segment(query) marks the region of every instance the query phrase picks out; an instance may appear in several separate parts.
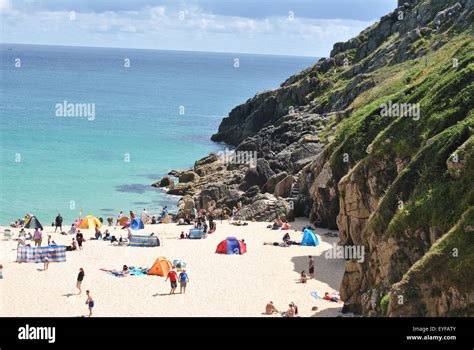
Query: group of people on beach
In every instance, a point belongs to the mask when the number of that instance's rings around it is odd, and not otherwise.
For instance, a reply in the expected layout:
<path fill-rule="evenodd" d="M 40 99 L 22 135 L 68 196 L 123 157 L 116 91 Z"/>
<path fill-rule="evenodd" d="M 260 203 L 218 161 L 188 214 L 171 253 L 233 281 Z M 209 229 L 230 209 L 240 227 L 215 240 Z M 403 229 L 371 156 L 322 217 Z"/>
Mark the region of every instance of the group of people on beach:
<path fill-rule="evenodd" d="M 194 206 L 188 215 L 185 215 L 185 217 L 179 218 L 177 224 L 180 225 L 191 225 L 195 228 L 202 228 L 204 233 L 213 233 L 217 229 L 217 225 L 215 221 L 214 215 L 210 212 L 205 211 L 207 210 L 202 209 L 198 211 Z M 184 232 L 181 232 L 180 239 L 189 238 L 189 234 L 184 234 Z"/>
<path fill-rule="evenodd" d="M 283 312 L 278 311 L 271 300 L 266 305 L 264 314 L 269 315 L 277 314 L 279 313 L 284 317 L 298 317 L 299 315 L 298 311 L 298 307 L 293 301 L 289 303 L 287 311 Z"/>
<path fill-rule="evenodd" d="M 173 267 L 168 273 L 165 282 L 170 281 L 171 286 L 170 295 L 175 294 L 175 289 L 176 291 L 178 281 L 179 281 L 180 287 L 180 294 L 185 294 L 186 290 L 187 284 L 189 281 L 189 277 L 185 269 L 182 269 L 178 276 L 178 274 L 175 267 Z"/>

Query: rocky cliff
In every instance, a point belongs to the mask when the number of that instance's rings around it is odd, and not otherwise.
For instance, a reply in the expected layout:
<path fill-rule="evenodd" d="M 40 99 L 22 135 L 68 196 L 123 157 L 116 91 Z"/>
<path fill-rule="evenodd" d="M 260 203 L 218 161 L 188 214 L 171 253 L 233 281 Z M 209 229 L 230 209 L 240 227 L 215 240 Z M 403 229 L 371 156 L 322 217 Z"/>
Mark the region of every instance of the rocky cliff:
<path fill-rule="evenodd" d="M 364 247 L 364 259 L 346 258 L 346 268 L 340 291 L 346 310 L 366 315 L 427 316 L 474 315 L 474 214 L 474 151 L 473 78 L 474 72 L 472 31 L 474 0 L 401 0 L 396 9 L 356 37 L 343 43 L 336 43 L 328 57 L 285 81 L 278 89 L 261 93 L 231 111 L 211 139 L 235 146 L 235 154 L 251 154 L 254 162 L 223 162 L 218 156 L 210 156 L 197 162 L 190 176 L 175 186 L 188 189 L 177 193 L 187 195 L 180 204 L 183 209 L 195 205 L 210 210 L 220 210 L 239 202 L 243 203 L 242 218 L 270 219 L 278 215 L 307 216 L 317 225 L 339 229 L 341 245 L 345 247 Z"/>

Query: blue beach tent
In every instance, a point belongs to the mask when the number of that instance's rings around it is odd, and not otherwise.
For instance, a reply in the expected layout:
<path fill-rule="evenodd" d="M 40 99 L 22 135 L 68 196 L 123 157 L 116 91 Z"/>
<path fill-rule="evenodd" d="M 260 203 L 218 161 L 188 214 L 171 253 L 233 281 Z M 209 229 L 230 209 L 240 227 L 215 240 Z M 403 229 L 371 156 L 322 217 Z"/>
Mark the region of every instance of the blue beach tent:
<path fill-rule="evenodd" d="M 144 225 L 141 219 L 136 217 L 137 218 L 134 218 L 130 224 L 130 228 L 133 230 L 139 230 L 144 229 Z"/>
<path fill-rule="evenodd" d="M 315 246 L 319 245 L 319 243 L 318 239 L 314 233 L 310 230 L 308 229 L 304 229 L 303 236 L 301 243 L 302 246 Z"/>

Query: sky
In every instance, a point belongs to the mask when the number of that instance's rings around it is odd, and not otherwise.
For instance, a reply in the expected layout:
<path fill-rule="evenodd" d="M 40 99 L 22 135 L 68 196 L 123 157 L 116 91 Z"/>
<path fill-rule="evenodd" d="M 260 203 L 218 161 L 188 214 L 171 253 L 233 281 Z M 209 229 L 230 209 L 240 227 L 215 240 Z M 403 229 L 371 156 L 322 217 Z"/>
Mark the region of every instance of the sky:
<path fill-rule="evenodd" d="M 381 17 L 395 9 L 397 0 L 0 0 L 0 43 L 10 43 L 77 46 L 110 47 L 244 53 L 323 57 L 328 56 L 333 44 L 354 37 Z"/>

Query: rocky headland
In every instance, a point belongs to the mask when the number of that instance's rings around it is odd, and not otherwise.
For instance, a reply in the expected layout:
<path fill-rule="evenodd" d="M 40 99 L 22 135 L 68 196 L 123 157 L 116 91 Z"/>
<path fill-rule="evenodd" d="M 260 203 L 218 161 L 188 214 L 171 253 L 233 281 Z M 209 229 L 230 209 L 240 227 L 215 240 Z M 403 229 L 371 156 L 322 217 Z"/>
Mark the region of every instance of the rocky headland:
<path fill-rule="evenodd" d="M 179 205 L 181 215 L 193 207 L 207 209 L 219 216 L 224 208 L 230 209 L 238 203 L 243 204 L 237 219 L 271 220 L 283 215 L 290 219 L 305 215 L 317 226 L 340 230 L 340 245 L 365 247 L 365 260 L 348 259 L 340 291 L 346 311 L 374 316 L 474 316 L 474 136 L 474 123 L 473 0 L 401 0 L 396 9 L 349 41 L 335 44 L 328 58 L 323 58 L 307 69 L 289 78 L 277 89 L 258 94 L 233 110 L 224 118 L 212 140 L 229 144 L 239 159 L 219 154 L 211 154 L 197 161 L 192 169 L 172 172 L 152 185 L 166 188 L 168 193 L 182 196 Z"/>

